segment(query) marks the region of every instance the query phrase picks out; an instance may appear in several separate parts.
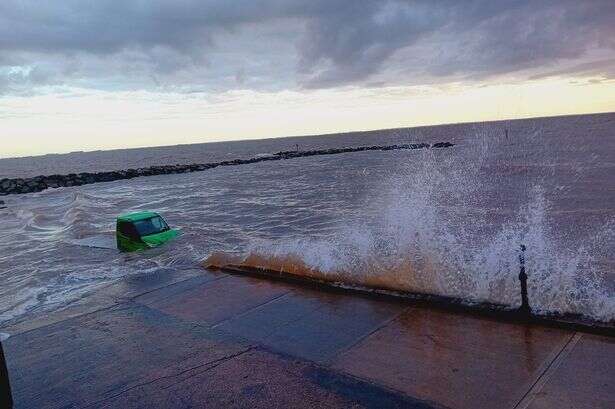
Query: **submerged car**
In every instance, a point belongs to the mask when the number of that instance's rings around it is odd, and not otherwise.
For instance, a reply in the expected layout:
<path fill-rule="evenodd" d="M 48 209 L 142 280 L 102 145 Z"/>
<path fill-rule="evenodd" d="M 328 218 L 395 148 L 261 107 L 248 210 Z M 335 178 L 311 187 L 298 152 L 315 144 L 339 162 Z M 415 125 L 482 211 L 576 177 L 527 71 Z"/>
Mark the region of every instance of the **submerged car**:
<path fill-rule="evenodd" d="M 116 234 L 117 246 L 120 251 L 128 252 L 137 251 L 159 246 L 173 239 L 179 235 L 179 231 L 170 228 L 164 219 L 158 214 L 154 212 L 138 212 L 119 216 L 116 222 Z"/>

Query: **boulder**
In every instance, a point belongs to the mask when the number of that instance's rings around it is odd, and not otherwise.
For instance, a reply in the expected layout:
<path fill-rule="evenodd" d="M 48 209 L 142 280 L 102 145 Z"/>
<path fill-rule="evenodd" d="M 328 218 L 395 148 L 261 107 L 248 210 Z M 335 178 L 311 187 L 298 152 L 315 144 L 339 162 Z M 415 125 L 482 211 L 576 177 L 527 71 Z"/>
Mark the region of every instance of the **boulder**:
<path fill-rule="evenodd" d="M 144 168 L 122 170 L 106 172 L 89 173 L 85 172 L 77 174 L 40 176 L 26 179 L 17 178 L 13 179 L 0 179 L 0 195 L 36 192 L 49 188 L 54 188 L 62 186 L 78 186 L 92 183 L 113 181 L 123 179 L 128 179 L 143 176 L 184 173 L 189 172 L 201 171 L 221 166 L 233 166 L 252 163 L 281 160 L 320 155 L 329 155 L 342 153 L 381 150 L 381 151 L 407 149 L 434 148 L 444 148 L 454 146 L 451 142 L 439 142 L 432 145 L 425 143 L 393 145 L 379 145 L 352 147 L 331 148 L 327 149 L 301 151 L 297 150 L 291 151 L 281 151 L 268 156 L 261 156 L 245 159 L 237 159 L 211 163 L 200 164 L 196 163 L 183 165 L 182 164 L 155 166 Z"/>
<path fill-rule="evenodd" d="M 439 142 L 432 145 L 430 146 L 433 148 L 443 148 L 450 147 L 454 146 L 454 144 L 449 142 Z"/>

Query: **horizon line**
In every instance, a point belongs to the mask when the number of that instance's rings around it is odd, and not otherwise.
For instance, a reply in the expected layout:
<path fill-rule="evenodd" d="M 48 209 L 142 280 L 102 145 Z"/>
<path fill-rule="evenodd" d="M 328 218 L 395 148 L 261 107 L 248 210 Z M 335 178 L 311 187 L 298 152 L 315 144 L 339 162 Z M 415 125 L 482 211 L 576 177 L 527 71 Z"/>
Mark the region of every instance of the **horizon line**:
<path fill-rule="evenodd" d="M 235 143 L 249 141 L 264 141 L 274 139 L 287 139 L 307 137 L 322 137 L 338 135 L 344 135 L 356 133 L 365 133 L 385 131 L 428 128 L 442 126 L 469 124 L 484 124 L 502 122 L 507 122 L 537 119 L 559 118 L 566 117 L 615 114 L 615 111 L 599 111 L 601 112 L 582 113 L 562 114 L 508 118 L 493 119 L 481 121 L 473 121 L 473 120 L 453 122 L 438 122 L 430 124 L 387 128 L 380 128 L 356 130 L 351 130 L 338 132 L 312 133 L 274 136 L 261 138 L 257 137 L 256 138 L 232 139 L 204 142 L 200 142 L 166 145 L 148 145 L 132 147 L 120 147 L 108 149 L 78 150 L 59 152 L 51 152 L 43 154 L 16 156 L 0 156 L 0 160 L 39 158 L 47 156 L 57 156 L 84 153 L 107 152 L 133 150 L 163 148 L 167 148 L 183 146 L 224 143 Z"/>

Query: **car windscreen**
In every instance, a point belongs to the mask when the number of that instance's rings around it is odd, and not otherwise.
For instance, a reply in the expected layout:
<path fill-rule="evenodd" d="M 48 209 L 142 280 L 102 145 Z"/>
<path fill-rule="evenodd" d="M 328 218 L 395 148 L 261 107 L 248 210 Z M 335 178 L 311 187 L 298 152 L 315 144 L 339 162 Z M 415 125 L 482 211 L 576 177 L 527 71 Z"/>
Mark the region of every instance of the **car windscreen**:
<path fill-rule="evenodd" d="M 117 229 L 120 234 L 124 236 L 133 240 L 138 240 L 140 239 L 140 235 L 133 224 L 130 222 L 123 221 L 119 221 L 117 225 Z"/>
<path fill-rule="evenodd" d="M 169 230 L 169 228 L 165 221 L 161 217 L 157 216 L 152 218 L 136 221 L 133 222 L 133 223 L 138 232 L 140 236 L 146 236 L 158 233 Z"/>

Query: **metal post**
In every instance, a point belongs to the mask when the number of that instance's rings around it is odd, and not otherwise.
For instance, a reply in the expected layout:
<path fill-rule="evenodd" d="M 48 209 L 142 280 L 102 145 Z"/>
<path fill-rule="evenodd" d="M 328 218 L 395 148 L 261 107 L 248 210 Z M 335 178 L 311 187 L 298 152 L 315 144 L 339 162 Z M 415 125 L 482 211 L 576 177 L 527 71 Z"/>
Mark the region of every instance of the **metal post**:
<path fill-rule="evenodd" d="M 520 268 L 519 278 L 521 286 L 521 292 L 522 304 L 519 309 L 519 313 L 520 312 L 527 315 L 531 315 L 531 309 L 529 305 L 527 290 L 527 275 L 525 269 L 525 254 L 526 246 L 522 244 L 520 247 L 521 251 L 519 256 Z"/>
<path fill-rule="evenodd" d="M 13 403 L 9 381 L 8 372 L 4 355 L 1 342 L 0 345 L 0 407 L 9 409 L 13 408 Z"/>

